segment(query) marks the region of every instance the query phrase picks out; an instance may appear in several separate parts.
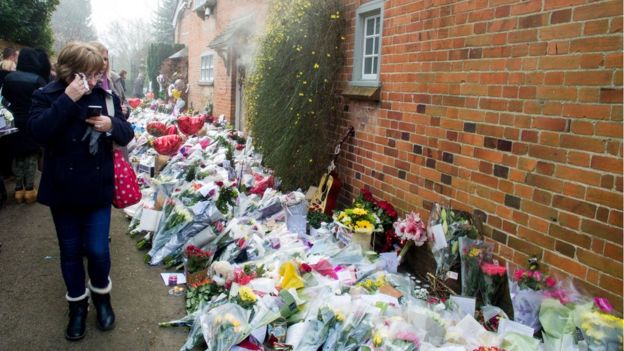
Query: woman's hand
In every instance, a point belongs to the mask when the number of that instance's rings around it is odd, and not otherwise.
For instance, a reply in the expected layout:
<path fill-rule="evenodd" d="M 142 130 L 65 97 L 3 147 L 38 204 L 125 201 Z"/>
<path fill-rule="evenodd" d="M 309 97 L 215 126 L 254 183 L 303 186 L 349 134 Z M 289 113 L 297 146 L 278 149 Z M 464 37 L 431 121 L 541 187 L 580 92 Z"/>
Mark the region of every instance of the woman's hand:
<path fill-rule="evenodd" d="M 86 122 L 92 125 L 96 131 L 101 132 L 109 132 L 112 128 L 112 121 L 110 117 L 101 115 L 99 116 L 91 117 L 87 119 L 86 118 Z"/>
<path fill-rule="evenodd" d="M 86 94 L 89 90 L 88 86 L 86 86 L 85 81 L 76 73 L 74 80 L 67 86 L 65 90 L 65 94 L 69 96 L 72 101 L 76 102 L 82 98 L 82 96 Z"/>

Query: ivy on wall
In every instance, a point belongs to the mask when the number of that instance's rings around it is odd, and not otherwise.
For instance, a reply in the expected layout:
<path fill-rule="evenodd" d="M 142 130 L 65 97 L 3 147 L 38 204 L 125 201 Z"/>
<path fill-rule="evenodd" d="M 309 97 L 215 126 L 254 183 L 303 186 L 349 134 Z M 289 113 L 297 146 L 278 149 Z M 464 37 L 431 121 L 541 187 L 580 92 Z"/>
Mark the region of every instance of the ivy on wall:
<path fill-rule="evenodd" d="M 257 148 L 262 152 L 265 165 L 275 171 L 276 176 L 281 177 L 283 190 L 292 190 L 300 187 L 304 189 L 316 183 L 328 164 L 332 150 L 332 141 L 327 139 L 330 134 L 329 123 L 335 115 L 337 104 L 335 93 L 339 73 L 344 61 L 343 47 L 345 23 L 340 2 L 336 0 L 274 0 L 269 11 L 266 34 L 261 40 L 254 68 L 246 86 L 247 107 L 249 126 Z"/>

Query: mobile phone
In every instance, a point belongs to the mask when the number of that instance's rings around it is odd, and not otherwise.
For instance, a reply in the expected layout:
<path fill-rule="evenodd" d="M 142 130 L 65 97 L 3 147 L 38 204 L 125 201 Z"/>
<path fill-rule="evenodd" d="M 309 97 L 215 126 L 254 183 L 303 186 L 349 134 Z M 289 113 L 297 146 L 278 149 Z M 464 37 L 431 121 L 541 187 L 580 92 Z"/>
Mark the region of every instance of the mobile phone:
<path fill-rule="evenodd" d="M 100 116 L 102 111 L 102 106 L 94 105 L 89 105 L 87 109 L 87 117 L 89 117 Z"/>

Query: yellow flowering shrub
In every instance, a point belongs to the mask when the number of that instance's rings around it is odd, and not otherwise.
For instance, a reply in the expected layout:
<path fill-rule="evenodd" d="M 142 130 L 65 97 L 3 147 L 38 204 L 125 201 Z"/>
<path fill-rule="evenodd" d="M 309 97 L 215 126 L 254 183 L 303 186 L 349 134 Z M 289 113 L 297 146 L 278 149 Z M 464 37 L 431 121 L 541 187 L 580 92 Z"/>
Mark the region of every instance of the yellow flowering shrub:
<path fill-rule="evenodd" d="M 329 125 L 337 110 L 337 98 L 335 94 L 339 73 L 343 65 L 344 55 L 342 46 L 345 25 L 339 0 L 273 0 L 264 36 L 260 39 L 259 52 L 256 58 L 253 71 L 249 73 L 245 91 L 249 129 L 254 137 L 255 146 L 262 152 L 264 163 L 281 178 L 283 190 L 292 190 L 299 187 L 304 188 L 316 183 L 329 163 L 333 141 Z"/>

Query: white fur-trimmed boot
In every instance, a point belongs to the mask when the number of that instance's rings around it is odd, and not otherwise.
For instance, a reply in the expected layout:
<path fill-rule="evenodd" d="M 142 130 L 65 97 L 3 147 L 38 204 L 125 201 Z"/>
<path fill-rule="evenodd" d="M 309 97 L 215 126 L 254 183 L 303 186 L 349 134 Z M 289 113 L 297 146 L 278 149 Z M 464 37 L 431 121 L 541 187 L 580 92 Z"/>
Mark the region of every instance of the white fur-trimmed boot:
<path fill-rule="evenodd" d="M 69 320 L 65 334 L 66 340 L 75 341 L 82 339 L 86 332 L 86 324 L 89 302 L 89 291 L 85 289 L 85 293 L 79 297 L 73 298 L 66 294 L 66 299 L 69 304 Z"/>
<path fill-rule="evenodd" d="M 110 292 L 112 288 L 112 283 L 109 277 L 109 282 L 107 288 L 96 288 L 92 286 L 91 281 L 89 281 L 88 285 L 91 292 L 91 296 L 95 307 L 97 315 L 97 324 L 99 328 L 104 331 L 110 330 L 114 328 L 115 319 L 115 315 L 111 303 L 110 296 Z"/>

